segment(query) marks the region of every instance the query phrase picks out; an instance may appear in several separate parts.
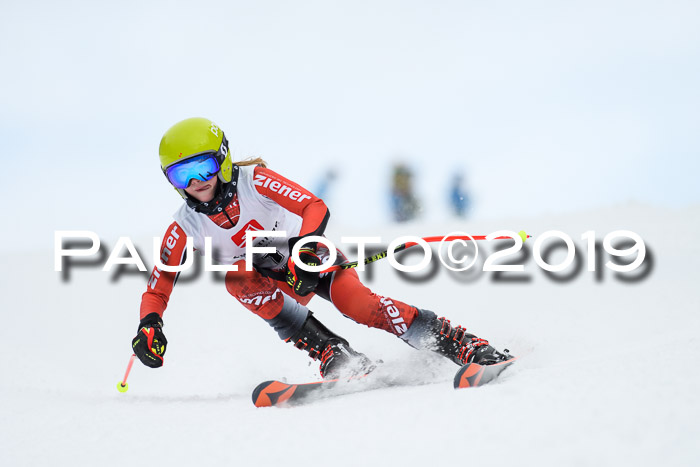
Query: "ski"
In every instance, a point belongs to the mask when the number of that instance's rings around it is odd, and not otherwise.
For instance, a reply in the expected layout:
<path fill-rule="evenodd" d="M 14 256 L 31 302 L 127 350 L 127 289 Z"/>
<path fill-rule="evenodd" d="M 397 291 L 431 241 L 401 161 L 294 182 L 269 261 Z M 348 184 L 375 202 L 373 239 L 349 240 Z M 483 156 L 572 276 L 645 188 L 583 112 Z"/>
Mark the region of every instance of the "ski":
<path fill-rule="evenodd" d="M 327 398 L 391 387 L 413 385 L 428 384 L 428 381 L 405 381 L 386 375 L 377 374 L 373 372 L 346 379 L 336 379 L 302 383 L 288 383 L 277 380 L 270 380 L 259 384 L 252 393 L 252 401 L 256 407 L 291 406 L 303 404 Z M 466 364 L 459 369 L 454 378 L 454 389 L 481 386 L 495 379 L 504 370 L 518 358 L 513 358 L 506 361 L 492 365 Z"/>
<path fill-rule="evenodd" d="M 257 386 L 252 393 L 252 399 L 255 407 L 291 406 L 309 403 L 328 398 L 400 386 L 414 386 L 441 383 L 432 379 L 417 378 L 415 373 L 396 372 L 392 371 L 383 364 L 368 373 L 345 378 L 294 384 L 276 380 L 265 381 Z"/>
<path fill-rule="evenodd" d="M 337 379 L 295 384 L 291 384 L 276 380 L 265 381 L 255 388 L 252 395 L 253 404 L 257 407 L 267 407 L 285 405 L 295 405 L 303 403 L 309 400 L 316 400 L 333 395 L 348 394 L 377 388 L 378 387 L 358 384 L 362 380 L 366 378 L 367 374 L 342 380 Z"/>
<path fill-rule="evenodd" d="M 500 374 L 504 370 L 517 360 L 517 358 L 512 358 L 508 360 L 491 365 L 480 365 L 476 363 L 467 363 L 459 369 L 454 378 L 454 389 L 482 386 L 497 378 Z"/>

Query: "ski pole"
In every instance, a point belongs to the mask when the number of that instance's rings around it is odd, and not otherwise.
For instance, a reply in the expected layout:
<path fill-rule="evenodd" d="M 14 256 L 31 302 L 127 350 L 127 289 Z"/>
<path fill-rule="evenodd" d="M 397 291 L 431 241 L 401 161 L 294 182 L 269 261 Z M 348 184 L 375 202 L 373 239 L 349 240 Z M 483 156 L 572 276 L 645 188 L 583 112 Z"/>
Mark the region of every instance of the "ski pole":
<path fill-rule="evenodd" d="M 129 361 L 123 380 L 118 383 L 117 386 L 118 391 L 123 393 L 127 391 L 128 391 L 128 387 L 127 380 L 128 377 L 134 362 L 136 355 L 132 354 Z"/>
<path fill-rule="evenodd" d="M 439 236 L 423 237 L 422 240 L 429 242 L 449 241 L 460 240 L 486 240 L 487 236 L 485 235 L 475 235 L 471 236 L 468 235 L 464 236 Z M 322 271 L 324 273 L 354 268 L 359 265 L 359 261 L 354 261 L 332 266 Z M 368 257 L 363 260 L 365 265 L 378 261 L 388 256 L 388 250 L 384 251 Z M 396 253 L 418 245 L 418 242 L 406 242 L 394 248 L 393 253 Z M 518 234 L 523 242 L 532 237 L 521 230 Z M 506 239 L 510 239 L 513 237 L 504 236 L 494 238 L 497 240 Z"/>

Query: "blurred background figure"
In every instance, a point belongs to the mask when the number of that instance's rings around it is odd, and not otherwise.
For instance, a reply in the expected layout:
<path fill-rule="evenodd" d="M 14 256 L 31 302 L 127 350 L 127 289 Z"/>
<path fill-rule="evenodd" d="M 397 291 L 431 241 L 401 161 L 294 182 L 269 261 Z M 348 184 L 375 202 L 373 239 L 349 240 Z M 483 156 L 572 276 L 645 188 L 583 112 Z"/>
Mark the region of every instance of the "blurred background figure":
<path fill-rule="evenodd" d="M 337 172 L 332 168 L 328 168 L 324 173 L 320 179 L 317 182 L 312 192 L 318 197 L 322 199 L 328 204 L 329 199 L 330 195 L 330 190 L 331 186 L 337 178 Z"/>
<path fill-rule="evenodd" d="M 464 175 L 460 172 L 456 172 L 452 179 L 449 190 L 449 203 L 451 212 L 456 216 L 462 218 L 466 217 L 468 211 L 471 207 L 471 202 L 468 191 L 464 188 Z"/>
<path fill-rule="evenodd" d="M 393 167 L 391 189 L 391 207 L 394 220 L 398 222 L 403 222 L 411 220 L 417 216 L 420 206 L 413 192 L 413 176 L 411 171 L 407 165 L 403 163 L 395 163 Z"/>

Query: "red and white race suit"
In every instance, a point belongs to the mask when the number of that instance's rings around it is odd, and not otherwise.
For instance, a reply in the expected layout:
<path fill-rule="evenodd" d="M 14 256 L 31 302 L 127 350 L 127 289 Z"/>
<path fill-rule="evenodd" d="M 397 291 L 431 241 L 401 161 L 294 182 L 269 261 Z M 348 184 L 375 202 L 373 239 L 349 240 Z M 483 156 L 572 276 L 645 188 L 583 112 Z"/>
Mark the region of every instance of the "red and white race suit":
<path fill-rule="evenodd" d="M 226 288 L 243 306 L 265 319 L 272 319 L 280 313 L 284 300 L 281 291 L 305 306 L 315 294 L 300 296 L 294 293 L 287 283 L 264 276 L 257 271 L 245 271 L 245 234 L 247 230 L 286 231 L 286 238 L 258 237 L 254 240 L 255 246 L 275 246 L 277 254 L 255 254 L 253 262 L 256 267 L 271 270 L 283 270 L 290 254 L 288 240 L 309 235 L 322 235 L 330 213 L 323 201 L 301 186 L 264 167 L 240 167 L 236 193 L 231 202 L 219 213 L 210 216 L 197 212 L 185 203 L 174 215 L 175 221 L 167 228 L 161 247 L 161 260 L 165 265 L 178 266 L 184 259 L 187 238 L 192 237 L 195 250 L 203 251 L 205 237 L 211 237 L 213 249 L 212 256 L 214 261 L 220 264 L 237 264 L 238 272 L 228 272 L 226 276 Z M 416 308 L 395 300 L 375 294 L 361 283 L 353 268 L 330 273 L 327 297 L 341 313 L 359 323 L 391 332 L 399 336 L 406 332 L 418 312 Z M 140 313 L 141 319 L 153 311 L 163 316 L 178 273 L 159 270 L 156 266 L 153 271 L 142 299 Z M 339 258 L 345 258 L 339 251 Z M 320 246 L 319 255 L 324 251 Z"/>

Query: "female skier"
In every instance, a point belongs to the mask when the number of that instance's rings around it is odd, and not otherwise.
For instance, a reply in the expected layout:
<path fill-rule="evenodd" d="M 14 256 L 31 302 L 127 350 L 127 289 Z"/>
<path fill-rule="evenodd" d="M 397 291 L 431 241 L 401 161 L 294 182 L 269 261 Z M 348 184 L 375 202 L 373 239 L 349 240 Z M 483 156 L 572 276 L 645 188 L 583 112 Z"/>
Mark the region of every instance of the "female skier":
<path fill-rule="evenodd" d="M 214 259 L 218 264 L 237 265 L 239 271 L 226 273 L 225 284 L 228 292 L 246 308 L 268 322 L 282 339 L 307 352 L 312 359 L 320 361 L 320 374 L 325 379 L 343 377 L 366 373 L 374 368 L 372 361 L 352 348 L 347 341 L 324 326 L 306 306 L 315 294 L 331 302 L 345 316 L 359 323 L 392 333 L 416 348 L 436 351 L 459 365 L 471 362 L 491 364 L 508 359 L 487 342 L 427 310 L 375 294 L 362 284 L 354 270 L 349 269 L 328 273 L 308 272 L 292 261 L 291 252 L 297 241 L 313 235 L 322 236 L 329 218 L 329 212 L 323 201 L 307 190 L 267 168 L 265 162 L 260 158 L 233 163 L 223 131 L 211 121 L 203 118 L 190 118 L 175 124 L 163 135 L 159 150 L 162 172 L 186 202 L 174 215 L 175 220 L 167 229 L 161 247 L 161 260 L 165 265 L 176 266 L 185 262 L 187 237 L 193 238 L 194 249 L 203 250 L 206 236 L 211 238 Z M 163 315 L 178 274 L 155 267 L 142 297 L 138 332 L 132 343 L 133 351 L 145 365 L 155 368 L 163 365 L 167 342 L 163 332 Z M 245 271 L 245 252 L 246 234 L 248 230 L 285 231 L 287 237 L 256 237 L 253 246 L 274 246 L 277 252 L 253 255 L 254 271 Z M 309 243 L 300 248 L 299 259 L 308 265 L 320 265 L 330 252 L 322 243 Z M 336 265 L 347 260 L 338 250 Z"/>

